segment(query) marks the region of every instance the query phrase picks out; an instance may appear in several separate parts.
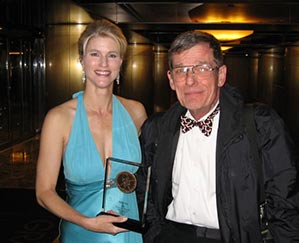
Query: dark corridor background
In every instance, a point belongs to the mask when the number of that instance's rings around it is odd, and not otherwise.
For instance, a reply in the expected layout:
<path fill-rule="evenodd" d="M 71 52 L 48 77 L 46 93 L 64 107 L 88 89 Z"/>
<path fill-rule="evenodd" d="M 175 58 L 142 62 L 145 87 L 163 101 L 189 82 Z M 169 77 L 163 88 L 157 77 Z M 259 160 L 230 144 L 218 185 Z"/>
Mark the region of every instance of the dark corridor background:
<path fill-rule="evenodd" d="M 0 0 L 0 196 L 0 226 L 3 230 L 1 242 L 29 243 L 34 242 L 48 243 L 52 241 L 57 232 L 58 219 L 36 205 L 34 194 L 34 186 L 36 159 L 38 148 L 38 140 L 44 116 L 49 109 L 71 98 L 72 94 L 84 88 L 81 79 L 82 71 L 78 61 L 77 46 L 77 39 L 87 24 L 97 18 L 106 18 L 118 24 L 123 30 L 129 42 L 128 52 L 121 71 L 121 85 L 115 92 L 125 97 L 137 99 L 144 104 L 149 115 L 168 109 L 176 100 L 174 93 L 169 88 L 166 72 L 168 68 L 167 59 L 167 50 L 171 41 L 180 32 L 191 29 L 253 30 L 253 34 L 240 39 L 229 41 L 222 41 L 222 46 L 230 48 L 224 51 L 225 63 L 228 68 L 227 81 L 240 89 L 248 101 L 257 101 L 269 104 L 281 115 L 290 131 L 298 151 L 299 142 L 299 2 L 295 0 L 283 1 L 274 0 L 230 1 L 221 0 L 215 1 L 172 1 L 164 2 L 158 1 L 142 2 L 130 1 L 124 2 L 80 0 Z M 239 20 L 238 14 L 243 15 L 243 21 Z M 209 21 L 217 15 L 220 19 Z M 229 15 L 235 18 L 228 19 Z"/>

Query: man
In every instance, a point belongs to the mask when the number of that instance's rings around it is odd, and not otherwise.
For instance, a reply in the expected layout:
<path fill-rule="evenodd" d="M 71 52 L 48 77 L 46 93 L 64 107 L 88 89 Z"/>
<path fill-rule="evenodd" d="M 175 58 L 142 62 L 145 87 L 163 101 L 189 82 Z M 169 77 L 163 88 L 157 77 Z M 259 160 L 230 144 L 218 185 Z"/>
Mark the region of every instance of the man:
<path fill-rule="evenodd" d="M 260 192 L 265 191 L 267 205 L 266 210 L 269 228 L 275 243 L 299 242 L 299 194 L 295 191 L 296 174 L 293 142 L 288 134 L 282 121 L 273 110 L 263 105 L 256 106 L 253 112 L 255 129 L 257 133 L 256 143 L 260 153 L 264 182 L 263 190 L 260 186 L 256 160 L 252 154 L 253 149 L 245 124 L 244 112 L 246 108 L 238 91 L 225 83 L 227 69 L 223 62 L 223 58 L 218 40 L 205 32 L 189 31 L 179 35 L 172 44 L 169 50 L 169 70 L 167 74 L 171 88 L 175 91 L 179 102 L 175 104 L 165 113 L 152 116 L 143 126 L 141 136 L 144 164 L 152 166 L 151 184 L 149 194 L 147 217 L 149 228 L 144 237 L 145 243 L 209 243 L 261 243 L 261 231 L 259 206 L 261 201 Z M 141 170 L 138 175 L 141 182 L 146 180 Z M 205 120 L 207 125 L 202 126 Z M 141 188 L 144 183 L 140 183 Z"/>

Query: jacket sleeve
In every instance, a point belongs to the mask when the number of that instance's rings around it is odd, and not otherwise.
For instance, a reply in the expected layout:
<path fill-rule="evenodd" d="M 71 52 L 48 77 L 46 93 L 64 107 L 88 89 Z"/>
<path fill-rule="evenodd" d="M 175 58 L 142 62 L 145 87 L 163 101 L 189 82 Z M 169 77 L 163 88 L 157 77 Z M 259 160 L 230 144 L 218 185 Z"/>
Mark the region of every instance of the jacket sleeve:
<path fill-rule="evenodd" d="M 288 243 L 299 242 L 299 196 L 298 189 L 296 185 L 297 171 L 296 166 L 298 162 L 298 159 L 295 152 L 295 147 L 287 129 L 283 121 L 274 110 L 263 107 L 260 107 L 256 112 L 256 118 L 257 128 L 259 135 L 260 148 L 263 164 L 264 177 L 266 201 L 266 213 L 269 224 L 269 229 L 274 239 L 275 243 L 281 242 Z"/>
<path fill-rule="evenodd" d="M 142 162 L 145 168 L 152 165 L 156 150 L 159 133 L 158 120 L 163 113 L 157 113 L 149 118 L 143 125 L 141 131 L 140 140 L 142 152 Z M 151 177 L 148 195 L 146 217 L 146 231 L 143 235 L 144 241 L 146 243 L 152 243 L 155 237 L 160 231 L 163 221 L 159 215 L 155 206 L 152 196 L 152 192 L 151 181 L 155 179 Z M 147 177 L 146 170 L 140 169 L 137 173 L 138 184 L 136 191 L 138 203 L 139 207 L 143 207 L 144 201 L 144 190 Z"/>

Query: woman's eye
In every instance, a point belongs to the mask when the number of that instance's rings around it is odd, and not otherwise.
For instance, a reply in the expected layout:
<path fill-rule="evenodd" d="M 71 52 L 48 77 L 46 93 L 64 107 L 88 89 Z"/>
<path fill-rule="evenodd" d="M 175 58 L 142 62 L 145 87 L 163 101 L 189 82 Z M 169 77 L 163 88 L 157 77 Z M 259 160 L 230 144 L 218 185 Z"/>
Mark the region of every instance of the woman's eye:
<path fill-rule="evenodd" d="M 90 56 L 97 57 L 100 55 L 96 52 L 92 52 L 91 51 Z"/>
<path fill-rule="evenodd" d="M 110 54 L 109 57 L 112 58 L 117 58 L 119 56 L 116 54 Z"/>

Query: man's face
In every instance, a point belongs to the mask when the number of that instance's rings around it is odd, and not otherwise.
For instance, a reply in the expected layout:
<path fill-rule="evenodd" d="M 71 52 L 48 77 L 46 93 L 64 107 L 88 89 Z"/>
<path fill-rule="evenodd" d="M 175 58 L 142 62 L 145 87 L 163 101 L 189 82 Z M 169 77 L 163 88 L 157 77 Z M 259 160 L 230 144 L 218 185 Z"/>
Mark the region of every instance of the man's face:
<path fill-rule="evenodd" d="M 173 69 L 167 72 L 170 86 L 176 93 L 178 99 L 182 106 L 183 106 L 189 110 L 195 119 L 199 119 L 211 110 L 218 100 L 220 92 L 220 88 L 224 85 L 226 77 L 226 66 L 217 67 L 214 60 L 213 51 L 207 43 L 200 43 L 190 49 L 174 54 L 172 59 Z"/>

